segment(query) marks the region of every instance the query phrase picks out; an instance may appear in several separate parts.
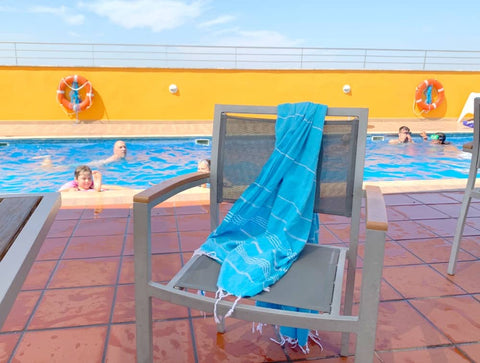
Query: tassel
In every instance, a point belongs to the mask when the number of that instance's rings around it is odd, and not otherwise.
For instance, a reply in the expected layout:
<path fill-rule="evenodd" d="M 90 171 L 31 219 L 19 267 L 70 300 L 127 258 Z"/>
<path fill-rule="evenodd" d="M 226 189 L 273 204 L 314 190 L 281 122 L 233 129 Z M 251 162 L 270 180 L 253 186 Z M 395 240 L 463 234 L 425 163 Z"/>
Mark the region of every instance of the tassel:
<path fill-rule="evenodd" d="M 227 313 L 225 316 L 225 318 L 226 318 L 232 315 L 233 312 L 237 304 L 241 298 L 242 297 L 237 297 L 234 302 L 234 303 L 231 308 Z"/>
<path fill-rule="evenodd" d="M 218 316 L 217 312 L 217 308 L 218 302 L 222 300 L 224 298 L 230 295 L 230 294 L 226 292 L 225 293 L 223 289 L 219 288 L 216 293 L 215 296 L 216 302 L 215 300 L 214 309 L 214 318 L 216 323 L 219 324 L 223 321 L 223 317 L 221 320 Z"/>

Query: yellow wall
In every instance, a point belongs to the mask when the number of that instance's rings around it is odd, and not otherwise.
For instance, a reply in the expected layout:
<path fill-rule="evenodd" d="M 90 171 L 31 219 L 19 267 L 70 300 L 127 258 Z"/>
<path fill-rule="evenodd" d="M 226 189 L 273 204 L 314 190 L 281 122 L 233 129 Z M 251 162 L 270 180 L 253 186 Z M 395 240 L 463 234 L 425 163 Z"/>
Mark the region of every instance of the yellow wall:
<path fill-rule="evenodd" d="M 69 120 L 66 113 L 56 100 L 56 90 L 62 77 L 75 74 L 83 75 L 94 85 L 94 106 L 78 115 L 81 120 L 207 120 L 212 118 L 214 104 L 219 103 L 275 105 L 286 102 L 312 101 L 333 106 L 354 106 L 369 107 L 371 118 L 457 118 L 470 92 L 480 92 L 480 72 L 368 71 L 349 71 L 219 70 L 174 69 L 101 68 L 6 67 L 0 67 L 0 120 Z M 427 114 L 417 115 L 413 109 L 415 89 L 420 82 L 429 78 L 437 78 L 444 86 L 446 100 L 438 109 Z M 179 92 L 173 96 L 168 89 L 172 82 L 178 86 Z M 346 96 L 342 90 L 344 84 L 350 84 L 352 91 Z"/>

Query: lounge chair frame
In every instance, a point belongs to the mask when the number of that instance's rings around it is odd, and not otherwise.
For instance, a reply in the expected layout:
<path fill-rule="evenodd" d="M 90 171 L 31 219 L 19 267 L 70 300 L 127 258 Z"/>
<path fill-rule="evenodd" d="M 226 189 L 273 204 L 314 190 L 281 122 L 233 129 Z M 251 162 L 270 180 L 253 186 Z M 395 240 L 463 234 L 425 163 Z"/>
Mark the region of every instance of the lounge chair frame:
<path fill-rule="evenodd" d="M 378 187 L 368 186 L 362 190 L 367 125 L 368 119 L 368 109 L 358 108 L 328 108 L 327 116 L 351 120 L 359 123 L 355 137 L 354 160 L 355 170 L 349 183 L 352 191 L 348 214 L 351 214 L 350 240 L 348 248 L 333 246 L 320 246 L 321 250 L 338 252 L 338 264 L 336 268 L 334 290 L 331 295 L 331 307 L 328 312 L 316 313 L 289 312 L 239 303 L 236 306 L 231 317 L 244 320 L 286 326 L 292 326 L 314 330 L 343 332 L 342 337 L 341 355 L 348 355 L 349 333 L 357 334 L 355 357 L 357 362 L 373 362 L 380 287 L 383 264 L 385 237 L 388 226 L 383 195 Z M 222 120 L 226 114 L 276 115 L 277 107 L 226 105 L 216 105 L 215 110 L 212 144 L 212 168 L 210 173 L 196 172 L 176 177 L 148 189 L 134 196 L 134 237 L 137 359 L 138 363 L 153 362 L 152 306 L 152 297 L 210 313 L 214 310 L 215 297 L 198 294 L 187 285 L 180 283 L 198 259 L 206 256 L 195 256 L 166 284 L 152 281 L 151 244 L 151 217 L 153 208 L 164 201 L 180 192 L 205 183 L 210 183 L 211 229 L 218 225 L 220 218 L 218 204 L 222 199 L 217 186 L 223 185 L 218 175 L 222 173 L 220 166 L 222 155 L 216 152 L 223 141 L 225 126 Z M 355 277 L 362 205 L 365 200 L 365 250 L 363 263 L 359 310 L 357 315 L 353 315 Z M 232 307 L 232 302 L 223 300 L 217 303 L 217 313 L 223 317 Z M 223 320 L 217 327 L 218 331 L 224 332 Z M 307 245 L 308 249 L 316 250 L 317 245 Z M 346 270 L 346 284 L 342 284 Z M 342 302 L 342 289 L 345 296 Z M 290 271 L 278 283 L 289 275 Z M 299 263 L 300 258 L 292 267 Z"/>
<path fill-rule="evenodd" d="M 454 275 L 456 267 L 458 255 L 464 230 L 466 220 L 469 208 L 472 198 L 480 198 L 480 188 L 475 186 L 477 177 L 478 170 L 480 167 L 480 96 L 472 100 L 474 119 L 473 141 L 463 145 L 463 150 L 472 154 L 468 178 L 460 211 L 457 223 L 447 270 L 448 275 Z"/>
<path fill-rule="evenodd" d="M 61 203 L 60 192 L 50 193 L 14 194 L 0 195 L 0 218 L 1 222 L 0 231 L 0 327 L 2 327 L 32 266 L 44 240 L 54 220 Z"/>
<path fill-rule="evenodd" d="M 480 93 L 472 92 L 471 92 L 468 97 L 457 120 L 458 123 L 462 122 L 465 116 L 470 115 L 474 115 L 474 99 L 480 97 Z"/>

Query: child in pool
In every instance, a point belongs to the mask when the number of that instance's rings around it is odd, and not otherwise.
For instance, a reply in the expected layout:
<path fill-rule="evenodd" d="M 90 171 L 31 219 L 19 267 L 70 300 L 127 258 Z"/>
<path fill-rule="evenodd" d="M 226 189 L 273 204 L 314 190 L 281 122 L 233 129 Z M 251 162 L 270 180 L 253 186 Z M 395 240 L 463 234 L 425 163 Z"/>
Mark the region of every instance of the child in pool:
<path fill-rule="evenodd" d="M 74 180 L 66 183 L 58 190 L 62 192 L 83 191 L 96 191 L 100 192 L 102 185 L 102 174 L 98 171 L 92 171 L 89 166 L 85 165 L 80 165 L 75 169 L 74 176 Z"/>

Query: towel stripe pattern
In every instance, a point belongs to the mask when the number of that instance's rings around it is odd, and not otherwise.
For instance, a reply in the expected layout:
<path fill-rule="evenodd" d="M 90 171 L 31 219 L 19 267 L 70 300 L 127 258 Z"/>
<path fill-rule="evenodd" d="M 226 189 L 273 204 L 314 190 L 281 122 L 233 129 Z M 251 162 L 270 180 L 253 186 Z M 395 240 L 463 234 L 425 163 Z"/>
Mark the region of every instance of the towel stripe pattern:
<path fill-rule="evenodd" d="M 196 253 L 205 254 L 222 264 L 217 284 L 219 289 L 226 293 L 241 297 L 253 296 L 266 289 L 281 278 L 296 259 L 307 242 L 318 243 L 318 221 L 313 211 L 314 207 L 316 180 L 316 171 L 327 106 L 306 102 L 300 103 L 279 105 L 275 132 L 276 141 L 274 150 L 255 182 L 250 185 L 232 207 L 220 225 L 210 235 Z"/>

